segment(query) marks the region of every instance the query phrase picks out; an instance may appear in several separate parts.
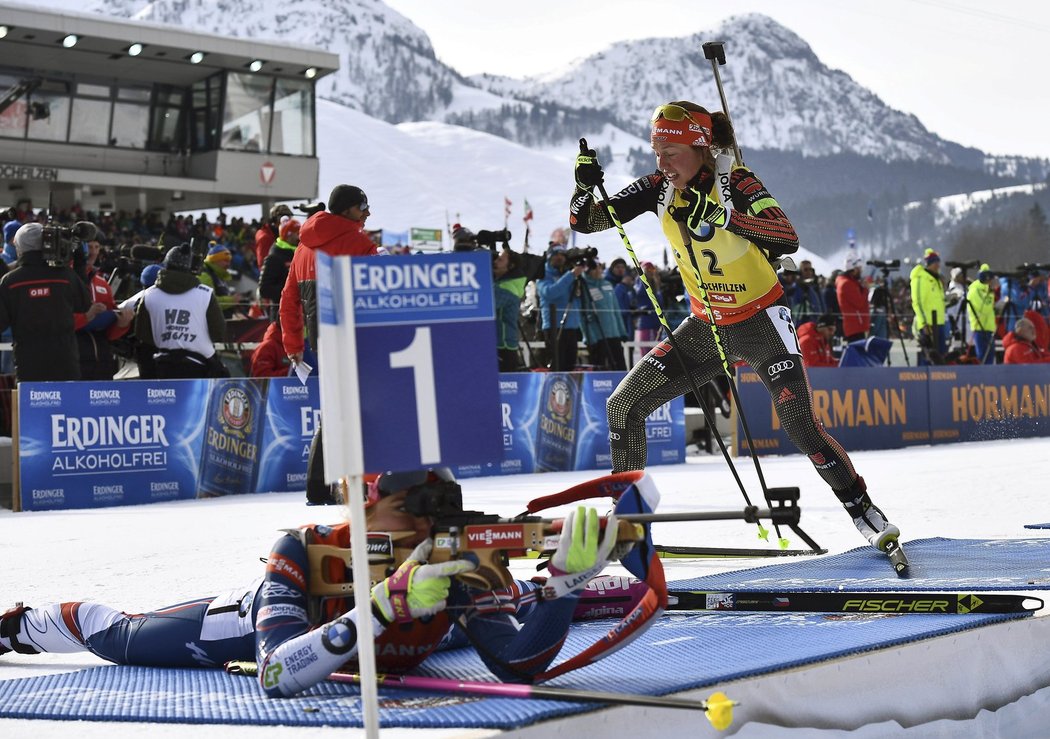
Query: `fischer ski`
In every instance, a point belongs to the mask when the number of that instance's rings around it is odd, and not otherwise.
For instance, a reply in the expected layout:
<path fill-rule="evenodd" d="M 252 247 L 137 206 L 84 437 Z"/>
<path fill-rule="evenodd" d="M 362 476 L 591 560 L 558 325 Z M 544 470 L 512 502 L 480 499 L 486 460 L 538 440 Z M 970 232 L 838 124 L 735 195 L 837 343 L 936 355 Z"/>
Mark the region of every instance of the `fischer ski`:
<path fill-rule="evenodd" d="M 889 591 L 867 592 L 714 592 L 669 590 L 669 610 L 771 611 L 882 614 L 942 614 L 946 615 L 1004 613 L 1030 613 L 1040 610 L 1044 604 L 1042 599 L 1033 596 L 987 592 L 975 593 L 899 592 Z"/>

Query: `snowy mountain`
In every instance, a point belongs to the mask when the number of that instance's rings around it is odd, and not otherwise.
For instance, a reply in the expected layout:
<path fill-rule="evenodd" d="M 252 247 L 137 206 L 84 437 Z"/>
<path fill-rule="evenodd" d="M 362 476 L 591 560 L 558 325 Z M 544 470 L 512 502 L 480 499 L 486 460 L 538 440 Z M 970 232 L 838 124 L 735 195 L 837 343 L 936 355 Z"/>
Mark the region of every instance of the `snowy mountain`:
<path fill-rule="evenodd" d="M 318 96 L 389 123 L 442 122 L 480 131 L 560 158 L 561 168 L 570 167 L 578 137 L 585 136 L 600 151 L 603 163 L 628 181 L 654 167 L 646 130 L 650 110 L 659 102 L 687 98 L 720 108 L 709 64 L 700 51 L 702 40 L 724 40 L 728 63 L 720 69 L 744 155 L 791 215 L 805 244 L 818 254 L 830 254 L 840 247 L 848 227 L 877 254 L 903 254 L 919 240 L 943 245 L 958 222 L 931 219 L 902 228 L 899 211 L 905 202 L 1042 181 L 1050 168 L 1050 161 L 1019 157 L 995 157 L 942 139 L 927 130 L 915 116 L 892 109 L 842 71 L 827 68 L 798 35 L 763 15 L 734 16 L 718 28 L 688 36 L 621 42 L 558 71 L 521 80 L 484 76 L 467 79 L 437 59 L 427 33 L 378 0 L 93 0 L 90 11 L 235 35 L 316 46 L 340 55 L 340 70 L 318 82 Z M 443 168 L 464 175 L 491 177 L 486 193 L 504 190 L 507 174 L 483 159 L 474 171 L 465 167 L 463 152 L 450 152 Z M 560 182 L 546 185 L 559 203 L 565 196 Z M 437 192 L 435 206 L 457 207 Z M 385 160 L 377 171 L 387 172 L 395 165 Z M 328 158 L 321 148 L 322 172 Z M 319 142 L 327 140 L 319 124 Z"/>
<path fill-rule="evenodd" d="M 699 102 L 713 111 L 721 107 L 710 64 L 701 51 L 701 43 L 715 39 L 725 41 L 727 63 L 720 70 L 741 147 L 792 150 L 811 156 L 851 152 L 894 159 L 925 160 L 940 163 L 980 162 L 981 152 L 944 141 L 931 133 L 915 117 L 892 109 L 842 71 L 827 68 L 799 36 L 764 15 L 747 15 L 730 18 L 719 28 L 683 37 L 649 39 L 616 43 L 599 54 L 580 59 L 561 72 L 518 81 L 482 76 L 472 80 L 494 92 L 541 101 L 573 100 L 576 105 L 601 109 L 615 104 L 615 120 L 644 135 L 651 112 L 656 103 L 685 98 Z"/>
<path fill-rule="evenodd" d="M 985 163 L 984 153 L 946 141 L 929 132 L 915 116 L 893 110 L 844 72 L 826 67 L 799 36 L 766 16 L 752 14 L 730 18 L 720 27 L 688 36 L 621 42 L 556 72 L 520 80 L 484 75 L 466 79 L 437 59 L 427 33 L 379 0 L 154 0 L 94 0 L 91 11 L 236 35 L 313 45 L 340 55 L 340 70 L 319 82 L 319 95 L 387 121 L 442 120 L 459 123 L 473 112 L 477 128 L 519 140 L 529 136 L 524 130 L 493 131 L 483 112 L 505 115 L 509 106 L 532 127 L 553 115 L 589 113 L 645 138 L 648 115 L 658 102 L 687 97 L 720 108 L 710 66 L 699 49 L 703 40 L 725 40 L 729 64 L 720 68 L 742 147 L 795 151 L 808 157 L 848 152 L 893 160 L 922 161 L 980 169 Z M 556 144 L 558 133 L 539 137 Z M 1003 170 L 1023 167 L 1016 159 Z M 533 113 L 533 103 L 541 104 L 542 115 Z"/>

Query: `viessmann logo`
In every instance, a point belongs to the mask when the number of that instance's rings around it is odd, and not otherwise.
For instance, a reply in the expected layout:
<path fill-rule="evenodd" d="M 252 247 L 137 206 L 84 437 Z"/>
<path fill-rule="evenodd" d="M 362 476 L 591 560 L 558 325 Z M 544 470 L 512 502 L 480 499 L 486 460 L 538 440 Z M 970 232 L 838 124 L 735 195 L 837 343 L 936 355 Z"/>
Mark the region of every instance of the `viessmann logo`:
<path fill-rule="evenodd" d="M 795 366 L 793 360 L 785 360 L 771 365 L 767 370 L 767 372 L 771 377 L 785 371 L 791 369 Z"/>
<path fill-rule="evenodd" d="M 516 525 L 507 526 L 471 527 L 467 529 L 468 546 L 475 548 L 516 546 L 523 544 L 523 532 L 521 527 Z"/>

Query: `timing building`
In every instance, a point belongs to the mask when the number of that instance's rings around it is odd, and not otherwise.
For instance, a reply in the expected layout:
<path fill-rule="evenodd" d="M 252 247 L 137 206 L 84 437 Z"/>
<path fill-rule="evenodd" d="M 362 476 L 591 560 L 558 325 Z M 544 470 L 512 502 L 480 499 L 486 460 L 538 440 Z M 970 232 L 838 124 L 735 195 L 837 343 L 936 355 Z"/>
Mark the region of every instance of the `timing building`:
<path fill-rule="evenodd" d="M 318 174 L 315 128 L 315 82 L 338 69 L 338 56 L 315 48 L 237 38 L 103 16 L 43 10 L 31 6 L 0 2 L 0 209 L 29 200 L 34 208 L 46 207 L 51 192 L 57 210 L 77 204 L 90 211 L 182 211 L 260 203 L 265 211 L 274 201 L 316 198 Z"/>

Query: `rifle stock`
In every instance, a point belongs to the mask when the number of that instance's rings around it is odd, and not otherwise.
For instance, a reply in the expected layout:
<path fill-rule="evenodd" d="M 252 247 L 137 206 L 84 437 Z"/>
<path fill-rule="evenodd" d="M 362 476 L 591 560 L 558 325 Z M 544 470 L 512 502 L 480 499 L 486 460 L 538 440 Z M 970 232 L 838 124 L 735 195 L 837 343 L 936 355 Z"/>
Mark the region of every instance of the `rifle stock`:
<path fill-rule="evenodd" d="M 556 549 L 563 519 L 545 519 L 534 517 L 518 520 L 474 512 L 464 512 L 453 517 L 451 521 L 440 521 L 435 524 L 432 534 L 434 543 L 429 562 L 438 563 L 460 559 L 468 559 L 477 563 L 475 570 L 456 576 L 460 580 L 475 589 L 492 590 L 511 587 L 514 579 L 508 568 L 509 558 L 530 551 L 548 553 Z M 351 596 L 354 592 L 354 584 L 345 577 L 332 577 L 333 570 L 349 573 L 352 561 L 350 548 L 308 543 L 309 593 L 315 596 Z M 403 543 L 415 532 L 393 532 L 389 534 L 369 532 L 369 555 L 370 587 L 391 575 L 401 563 L 408 559 L 414 548 Z M 618 523 L 617 543 L 636 542 L 644 540 L 644 527 L 637 523 L 620 519 Z"/>

